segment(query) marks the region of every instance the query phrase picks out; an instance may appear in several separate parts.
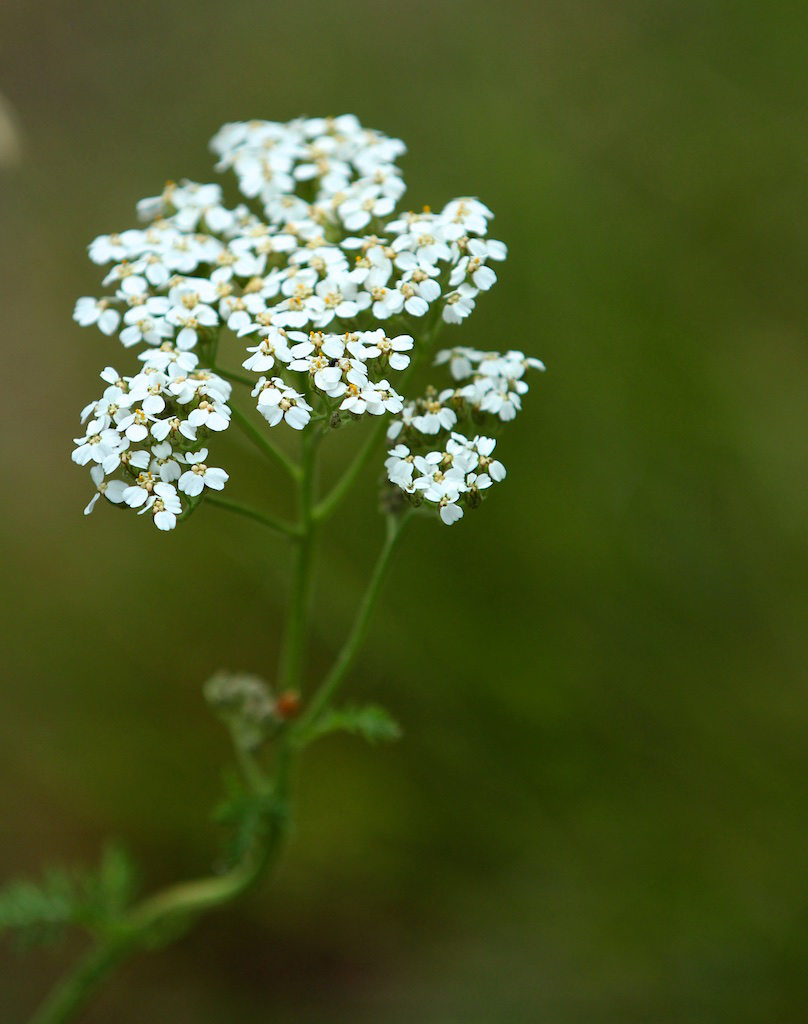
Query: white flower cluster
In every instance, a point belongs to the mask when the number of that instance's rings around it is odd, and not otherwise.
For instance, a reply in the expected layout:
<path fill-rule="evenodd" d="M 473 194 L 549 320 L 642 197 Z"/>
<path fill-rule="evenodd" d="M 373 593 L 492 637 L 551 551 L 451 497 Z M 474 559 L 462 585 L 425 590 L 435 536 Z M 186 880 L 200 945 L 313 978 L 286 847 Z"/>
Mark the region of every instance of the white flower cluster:
<path fill-rule="evenodd" d="M 389 440 L 395 440 L 404 429 L 423 435 L 433 435 L 453 429 L 459 418 L 472 416 L 476 421 L 488 414 L 504 422 L 512 420 L 521 409 L 521 397 L 529 391 L 528 384 L 523 378 L 527 369 L 544 370 L 544 364 L 534 357 L 527 357 L 520 351 L 511 350 L 503 355 L 495 352 L 484 352 L 469 348 L 460 347 L 441 351 L 435 357 L 435 365 L 449 364 L 451 376 L 458 382 L 469 381 L 461 386 L 444 388 L 440 392 L 431 386 L 423 397 L 404 403 L 400 416 L 391 423 L 388 433 Z"/>
<path fill-rule="evenodd" d="M 390 482 L 397 486 L 417 504 L 424 501 L 436 506 L 444 523 L 451 525 L 463 516 L 463 506 L 476 507 L 481 501 L 481 492 L 504 479 L 506 472 L 502 463 L 491 458 L 496 442 L 493 438 L 477 435 L 470 439 L 455 428 L 467 422 L 473 427 L 487 420 L 511 421 L 521 408 L 521 397 L 529 390 L 524 375 L 527 369 L 545 369 L 541 361 L 514 349 L 503 354 L 458 347 L 438 352 L 434 365 L 448 364 L 451 376 L 461 385 L 438 391 L 431 386 L 423 397 L 406 402 L 388 429 L 388 440 L 396 442 L 385 464 Z M 436 436 L 450 434 L 442 450 L 435 450 Z"/>
<path fill-rule="evenodd" d="M 481 502 L 481 492 L 505 478 L 506 471 L 502 463 L 491 457 L 497 441 L 492 438 L 480 436 L 470 439 L 459 433 L 453 432 L 442 450 L 414 454 L 406 444 L 398 444 L 392 448 L 385 463 L 389 480 L 407 494 L 437 506 L 442 521 L 449 526 L 462 517 L 464 513 L 461 501 L 471 507 L 476 507 Z"/>
<path fill-rule="evenodd" d="M 75 461 L 92 465 L 93 482 L 107 499 L 151 511 L 159 528 L 170 529 L 179 515 L 193 507 L 205 485 L 219 489 L 228 477 L 222 470 L 206 470 L 201 448 L 209 435 L 228 428 L 230 388 L 216 365 L 223 328 L 242 341 L 241 366 L 257 376 L 252 391 L 258 410 L 271 428 L 284 422 L 297 431 L 316 421 L 326 429 L 365 415 L 399 417 L 392 438 L 402 429 L 432 435 L 456 426 L 459 403 L 508 420 L 518 410 L 524 370 L 537 362 L 512 352 L 500 357 L 457 348 L 448 357 L 455 380 L 470 382 L 417 403 L 406 402 L 395 388 L 396 373 L 405 381 L 418 358 L 428 352 L 440 323 L 457 324 L 470 315 L 479 294 L 497 281 L 491 264 L 506 258 L 505 244 L 486 238 L 491 211 L 475 198 L 452 199 L 441 211 L 395 212 L 406 186 L 395 162 L 406 150 L 402 142 L 361 126 L 356 117 L 304 118 L 285 124 L 257 121 L 224 125 L 211 142 L 219 170 L 233 169 L 244 201 L 230 207 L 219 184 L 169 183 L 160 195 L 137 204 L 144 227 L 97 238 L 88 249 L 95 264 L 111 264 L 103 280 L 110 292 L 101 298 L 82 297 L 75 306 L 75 319 L 140 350 L 141 372 L 129 379 L 105 370 L 105 395 L 86 410 L 87 434 L 76 442 Z M 435 490 L 417 487 L 428 502 Z"/>
<path fill-rule="evenodd" d="M 158 529 L 172 530 L 183 509 L 180 494 L 185 495 L 189 505 L 207 487 L 221 491 L 228 478 L 226 471 L 206 466 L 207 449 L 199 447 L 201 432 L 220 432 L 229 426 L 230 410 L 227 404 L 231 389 L 230 384 L 210 371 L 197 371 L 197 356 L 168 346 L 143 355 L 144 368 L 134 377 L 122 377 L 110 366 L 100 374 L 107 386 L 101 398 L 85 407 L 80 418 L 86 424 L 84 436 L 76 438 L 72 459 L 80 465 L 89 465 L 96 492 L 84 511 L 89 514 L 102 493 L 109 501 L 151 513 Z"/>

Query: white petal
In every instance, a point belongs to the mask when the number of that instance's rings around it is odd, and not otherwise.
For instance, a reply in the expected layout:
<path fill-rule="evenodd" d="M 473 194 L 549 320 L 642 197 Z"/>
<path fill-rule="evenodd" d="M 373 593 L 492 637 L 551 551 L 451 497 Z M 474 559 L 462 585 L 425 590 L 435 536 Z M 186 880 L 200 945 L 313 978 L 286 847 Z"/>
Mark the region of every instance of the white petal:
<path fill-rule="evenodd" d="M 113 334 L 120 320 L 120 313 L 114 309 L 107 309 L 102 312 L 97 321 L 99 329 L 107 336 Z"/>
<path fill-rule="evenodd" d="M 224 470 L 217 468 L 212 468 L 207 471 L 204 478 L 204 482 L 206 486 L 215 490 L 222 490 L 229 476 Z"/>
<path fill-rule="evenodd" d="M 304 410 L 296 406 L 292 406 L 285 414 L 286 422 L 295 429 L 301 430 L 305 427 L 309 420 L 309 414 Z"/>
<path fill-rule="evenodd" d="M 201 476 L 197 473 L 191 471 L 187 471 L 180 476 L 178 484 L 179 489 L 190 496 L 197 496 L 202 492 L 204 484 Z"/>
<path fill-rule="evenodd" d="M 92 497 L 87 505 L 84 510 L 84 515 L 89 515 L 92 511 L 100 496 L 100 492 L 96 492 Z"/>
<path fill-rule="evenodd" d="M 115 504 L 120 504 L 123 500 L 123 494 L 127 486 L 123 481 L 117 480 L 113 480 L 108 482 L 104 495 L 107 500 Z"/>
<path fill-rule="evenodd" d="M 408 313 L 414 316 L 422 316 L 428 311 L 429 307 L 426 301 L 422 298 L 418 296 L 411 296 L 406 302 L 404 307 Z"/>
<path fill-rule="evenodd" d="M 158 529 L 164 531 L 168 531 L 174 529 L 176 525 L 176 515 L 168 510 L 164 510 L 154 515 L 154 522 Z"/>
<path fill-rule="evenodd" d="M 440 516 L 443 522 L 447 525 L 451 525 L 463 517 L 463 509 L 458 505 L 454 503 L 450 503 L 440 507 Z"/>
<path fill-rule="evenodd" d="M 221 431 L 225 430 L 229 427 L 230 423 L 229 419 L 217 412 L 213 412 L 209 414 L 206 425 L 209 429 L 216 431 Z"/>

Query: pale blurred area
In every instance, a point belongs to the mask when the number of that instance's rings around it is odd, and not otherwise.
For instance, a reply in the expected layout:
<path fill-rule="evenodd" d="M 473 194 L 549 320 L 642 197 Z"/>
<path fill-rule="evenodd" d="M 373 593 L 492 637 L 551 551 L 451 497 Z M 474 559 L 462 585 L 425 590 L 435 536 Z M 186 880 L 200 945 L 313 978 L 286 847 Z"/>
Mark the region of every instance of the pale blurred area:
<path fill-rule="evenodd" d="M 22 160 L 22 140 L 16 116 L 8 101 L 0 93 L 0 168 L 14 167 Z"/>
<path fill-rule="evenodd" d="M 85 254 L 93 236 L 135 225 L 134 203 L 172 179 L 217 180 L 206 142 L 224 121 L 348 112 L 406 142 L 407 203 L 440 206 L 456 194 L 478 194 L 496 213 L 491 233 L 510 245 L 496 285 L 449 343 L 530 352 L 548 363 L 497 449 L 509 476 L 480 510 L 450 529 L 420 522 L 402 550 L 345 698 L 383 702 L 404 727 L 400 744 L 371 748 L 350 737 L 324 740 L 300 774 L 296 831 L 275 883 L 212 918 L 176 948 L 135 959 L 106 989 L 81 1024 L 795 1024 L 808 1020 L 808 484 L 808 300 L 806 296 L 808 4 L 685 0 L 549 0 L 272 3 L 156 0 L 130 4 L 3 1 L 0 5 L 0 88 L 24 134 L 23 161 L 0 175 L 0 491 L 0 877 L 97 857 L 106 835 L 128 842 L 150 887 L 208 870 L 219 847 L 209 810 L 219 795 L 227 739 L 205 710 L 200 686 L 219 667 L 265 674 L 274 666 L 287 569 L 284 549 L 254 526 L 207 508 L 166 537 L 135 516 L 104 507 L 84 518 L 90 481 L 69 459 L 80 409 L 97 395 L 103 366 L 132 372 L 133 353 L 70 320 L 76 296 L 99 294 L 102 273 Z M 310 662 L 321 673 L 343 634 L 381 538 L 374 469 L 323 538 Z M 0 1024 L 17 1024 L 76 948 L 22 955 L 0 943 Z M 229 436 L 217 445 L 233 497 L 288 501 L 281 475 L 255 476 L 251 450 Z"/>

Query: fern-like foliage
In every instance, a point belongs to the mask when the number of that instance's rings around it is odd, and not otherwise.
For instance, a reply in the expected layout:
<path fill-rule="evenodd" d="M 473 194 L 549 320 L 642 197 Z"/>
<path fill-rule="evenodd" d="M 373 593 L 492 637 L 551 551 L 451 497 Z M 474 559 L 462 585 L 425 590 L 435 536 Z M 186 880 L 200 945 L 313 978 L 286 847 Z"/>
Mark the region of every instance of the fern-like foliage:
<path fill-rule="evenodd" d="M 133 899 L 135 887 L 135 872 L 128 854 L 118 846 L 110 844 L 104 850 L 98 868 L 88 870 L 48 868 L 40 881 L 11 880 L 0 891 L 0 936 L 8 934 L 23 946 L 54 943 L 59 940 L 66 926 L 76 926 L 95 934 L 107 932 L 120 920 Z"/>
<path fill-rule="evenodd" d="M 227 829 L 228 834 L 224 854 L 224 867 L 229 868 L 242 861 L 250 849 L 255 847 L 271 828 L 279 824 L 287 813 L 287 808 L 272 792 L 258 793 L 246 788 L 236 774 L 225 775 L 225 796 L 214 812 L 214 820 Z"/>
<path fill-rule="evenodd" d="M 360 736 L 371 743 L 398 740 L 402 733 L 398 724 L 384 708 L 376 705 L 366 705 L 357 707 L 334 708 L 322 715 L 304 735 L 305 741 L 309 742 L 334 732 L 341 731 Z"/>

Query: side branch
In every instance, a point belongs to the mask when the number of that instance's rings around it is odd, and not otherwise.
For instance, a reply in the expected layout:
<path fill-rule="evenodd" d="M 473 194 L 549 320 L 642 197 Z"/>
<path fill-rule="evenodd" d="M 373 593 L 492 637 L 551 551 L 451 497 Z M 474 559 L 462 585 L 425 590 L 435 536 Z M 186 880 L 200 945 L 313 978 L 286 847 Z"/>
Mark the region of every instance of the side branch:
<path fill-rule="evenodd" d="M 217 366 L 211 368 L 217 375 L 229 381 L 240 384 L 251 389 L 255 388 L 256 381 L 236 372 L 230 371 Z"/>
<path fill-rule="evenodd" d="M 304 745 L 308 731 L 315 725 L 356 660 L 367 632 L 372 612 L 378 598 L 395 549 L 411 516 L 411 512 L 399 517 L 388 516 L 386 539 L 361 602 L 352 628 L 334 664 L 318 690 L 316 691 L 292 733 L 292 742 Z"/>
<path fill-rule="evenodd" d="M 244 413 L 234 406 L 231 406 L 233 420 L 239 427 L 265 455 L 282 466 L 296 481 L 300 479 L 301 471 L 300 467 L 266 437 Z"/>
<path fill-rule="evenodd" d="M 385 433 L 387 423 L 386 416 L 374 425 L 363 446 L 346 472 L 329 493 L 313 510 L 313 518 L 317 523 L 329 518 L 350 491 L 357 479 L 373 456 L 378 445 Z M 419 350 L 413 356 L 409 365 L 397 381 L 397 388 L 403 390 L 412 377 L 420 362 L 431 352 L 442 325 L 441 320 L 436 316 L 425 332 Z"/>
<path fill-rule="evenodd" d="M 314 521 L 322 521 L 329 518 L 350 491 L 357 479 L 371 459 L 387 427 L 387 421 L 383 419 L 375 423 L 363 446 L 348 469 L 331 491 L 315 508 L 313 514 Z"/>
<path fill-rule="evenodd" d="M 299 527 L 269 513 L 208 493 L 205 497 L 206 501 L 215 506 L 253 520 L 272 529 L 296 538 L 300 536 L 300 531 Z"/>

